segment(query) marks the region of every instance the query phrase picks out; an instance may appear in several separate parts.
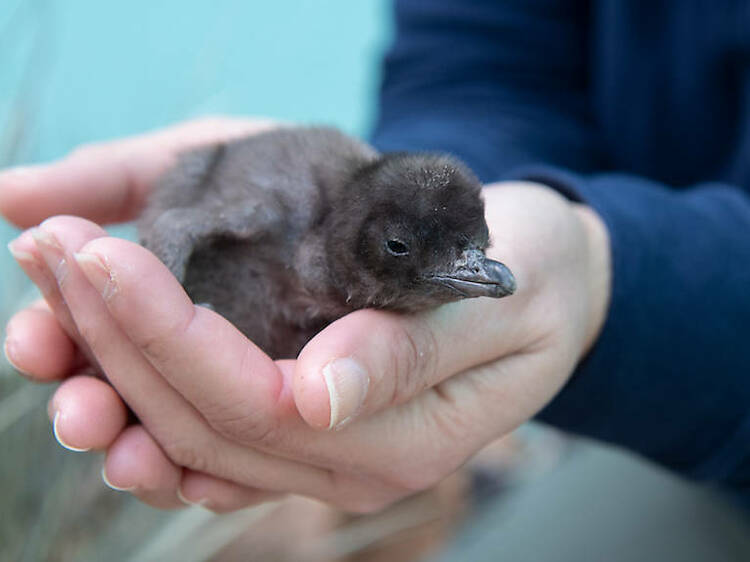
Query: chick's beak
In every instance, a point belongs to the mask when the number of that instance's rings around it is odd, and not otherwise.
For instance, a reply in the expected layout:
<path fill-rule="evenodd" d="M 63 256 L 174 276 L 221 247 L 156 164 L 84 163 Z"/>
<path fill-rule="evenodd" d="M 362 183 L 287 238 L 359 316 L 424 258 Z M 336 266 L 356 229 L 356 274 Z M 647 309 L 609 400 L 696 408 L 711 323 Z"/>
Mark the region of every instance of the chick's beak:
<path fill-rule="evenodd" d="M 442 285 L 451 289 L 462 296 L 467 298 L 484 296 L 498 298 L 513 294 L 516 289 L 516 281 L 510 269 L 500 262 L 487 258 L 481 250 L 466 250 L 448 271 L 437 273 L 428 277 L 429 281 Z"/>

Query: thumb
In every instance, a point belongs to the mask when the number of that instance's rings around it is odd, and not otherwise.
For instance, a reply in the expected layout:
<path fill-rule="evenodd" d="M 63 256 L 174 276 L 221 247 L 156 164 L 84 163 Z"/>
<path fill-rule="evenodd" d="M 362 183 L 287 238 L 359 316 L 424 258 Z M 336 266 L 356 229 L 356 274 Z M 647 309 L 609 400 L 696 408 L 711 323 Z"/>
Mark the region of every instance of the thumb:
<path fill-rule="evenodd" d="M 523 334 L 514 321 L 521 300 L 518 295 L 501 300 L 475 299 L 448 304 L 422 314 L 406 315 L 377 310 L 358 310 L 331 324 L 308 343 L 299 356 L 294 372 L 293 389 L 296 407 L 309 426 L 322 429 L 337 429 L 358 417 L 371 414 L 408 400 L 457 373 L 497 358 L 521 345 Z"/>

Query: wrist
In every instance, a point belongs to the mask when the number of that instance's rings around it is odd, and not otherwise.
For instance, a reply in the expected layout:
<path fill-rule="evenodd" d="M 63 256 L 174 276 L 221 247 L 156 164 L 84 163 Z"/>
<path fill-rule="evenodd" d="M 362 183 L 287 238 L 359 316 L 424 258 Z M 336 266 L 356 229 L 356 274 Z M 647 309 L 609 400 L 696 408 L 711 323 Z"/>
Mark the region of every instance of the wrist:
<path fill-rule="evenodd" d="M 608 230 L 600 216 L 590 206 L 575 204 L 574 210 L 582 224 L 586 235 L 588 260 L 586 270 L 589 308 L 584 342 L 579 359 L 583 358 L 591 349 L 601 333 L 608 313 L 612 287 L 612 268 L 611 249 Z"/>

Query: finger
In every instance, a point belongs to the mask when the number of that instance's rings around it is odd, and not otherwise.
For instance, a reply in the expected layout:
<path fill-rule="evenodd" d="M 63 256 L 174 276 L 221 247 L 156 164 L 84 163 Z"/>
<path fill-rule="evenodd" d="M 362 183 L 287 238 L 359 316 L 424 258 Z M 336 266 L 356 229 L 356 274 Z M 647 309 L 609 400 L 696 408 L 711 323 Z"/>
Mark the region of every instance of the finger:
<path fill-rule="evenodd" d="M 142 247 L 127 241 L 113 238 L 100 238 L 87 244 L 76 256 L 79 265 L 89 280 L 101 293 L 111 316 L 154 367 L 220 432 L 247 443 L 255 443 L 272 431 L 280 418 L 294 412 L 291 395 L 286 389 L 283 376 L 274 362 L 227 321 L 216 313 L 193 304 L 176 279 L 158 259 Z"/>
<path fill-rule="evenodd" d="M 525 300 L 522 293 L 502 299 L 473 299 L 450 304 L 419 315 L 405 315 L 373 310 L 357 311 L 338 320 L 319 333 L 301 352 L 293 381 L 295 402 L 303 418 L 313 427 L 331 429 L 342 426 L 358 416 L 367 415 L 406 401 L 456 373 L 491 360 L 510 350 L 524 349 L 524 331 L 519 329 L 520 311 Z"/>
<path fill-rule="evenodd" d="M 36 284 L 43 296 L 50 295 L 48 302 L 52 307 L 61 299 L 53 276 L 50 275 L 36 247 L 31 230 L 26 230 L 8 244 L 8 248 L 11 254 L 16 261 L 32 282 Z"/>
<path fill-rule="evenodd" d="M 57 285 L 54 272 L 50 270 L 40 252 L 33 235 L 40 233 L 33 229 L 24 232 L 8 246 L 12 254 L 31 281 L 36 284 L 56 319 L 62 329 L 89 361 L 91 365 L 96 365 L 94 358 L 87 346 L 81 337 Z M 88 223 L 77 235 L 87 237 L 100 236 L 104 231 L 92 223 Z M 34 345 L 33 349 L 35 354 L 45 349 Z M 31 340 L 27 343 L 35 344 Z"/>
<path fill-rule="evenodd" d="M 127 420 L 127 409 L 116 391 L 107 383 L 97 378 L 86 376 L 74 376 L 62 383 L 55 393 L 49 405 L 49 411 L 53 424 L 54 435 L 59 443 L 64 447 L 74 451 L 84 451 L 92 449 L 105 449 L 112 444 L 125 427 Z"/>
<path fill-rule="evenodd" d="M 70 214 L 85 217 L 102 224 L 132 220 L 142 207 L 147 194 L 157 177 L 173 164 L 177 153 L 189 148 L 264 130 L 272 126 L 269 121 L 211 118 L 184 123 L 163 130 L 125 139 L 86 146 L 75 151 L 61 160 L 49 164 L 12 169 L 0 174 L 0 213 L 17 226 L 24 228 L 37 224 L 51 215 Z"/>
<path fill-rule="evenodd" d="M 226 512 L 233 511 L 283 497 L 279 494 L 244 486 L 206 474 L 178 467 L 167 458 L 158 445 L 142 426 L 134 426 L 127 429 L 109 449 L 102 471 L 102 478 L 106 485 L 115 490 L 131 492 L 144 502 L 155 507 L 166 509 L 197 505 L 216 512 Z"/>
<path fill-rule="evenodd" d="M 200 506 L 218 513 L 224 513 L 234 511 L 267 502 L 281 499 L 284 495 L 275 492 L 271 492 L 255 488 L 242 486 L 233 482 L 211 476 L 207 474 L 185 469 L 177 495 L 186 503 Z"/>
<path fill-rule="evenodd" d="M 212 474 L 247 486 L 274 491 L 286 491 L 326 499 L 338 496 L 338 483 L 330 471 L 266 454 L 239 444 L 212 429 L 200 413 L 176 391 L 148 361 L 141 351 L 119 327 L 109 313 L 101 296 L 85 278 L 72 256 L 79 248 L 67 245 L 66 234 L 84 220 L 71 217 L 57 217 L 44 222 L 41 226 L 54 243 L 40 245 L 40 252 L 51 270 L 57 272 L 62 293 L 81 332 L 91 347 L 109 380 L 162 447 L 169 459 L 177 465 Z M 208 365 L 210 358 L 243 355 L 231 349 L 232 340 L 211 340 L 213 345 L 208 349 L 209 359 L 201 359 Z M 169 351 L 179 355 L 190 354 L 193 341 L 188 338 L 186 345 Z M 229 370 L 224 376 L 231 379 L 240 373 L 251 377 L 254 372 Z M 152 301 L 169 300 L 169 295 L 158 294 L 158 298 L 152 295 Z M 209 330 L 205 337 L 214 337 Z M 250 344 L 245 340 L 241 343 L 246 347 Z M 206 373 L 197 372 L 198 378 Z M 238 423 L 240 431 L 244 424 Z M 244 393 L 237 398 L 244 399 Z"/>
<path fill-rule="evenodd" d="M 50 382 L 61 379 L 71 373 L 76 363 L 76 349 L 74 344 L 64 331 L 49 308 L 40 308 L 35 306 L 23 310 L 14 315 L 7 324 L 4 348 L 6 357 L 15 369 L 38 382 Z"/>
<path fill-rule="evenodd" d="M 182 469 L 170 461 L 155 441 L 141 425 L 135 425 L 126 429 L 108 449 L 102 472 L 102 478 L 105 484 L 114 490 L 131 492 L 143 502 L 160 509 L 170 509 L 183 508 L 187 505 L 180 499 L 177 493 L 181 477 Z"/>

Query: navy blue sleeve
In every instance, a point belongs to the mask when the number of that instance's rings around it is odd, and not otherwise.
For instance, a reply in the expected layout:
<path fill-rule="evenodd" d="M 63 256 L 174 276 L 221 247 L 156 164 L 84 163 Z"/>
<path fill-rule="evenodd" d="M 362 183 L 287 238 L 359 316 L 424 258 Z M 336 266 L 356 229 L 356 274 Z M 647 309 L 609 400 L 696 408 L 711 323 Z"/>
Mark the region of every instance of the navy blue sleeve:
<path fill-rule="evenodd" d="M 613 270 L 612 296 L 608 317 L 598 341 L 561 394 L 539 414 L 539 418 L 558 427 L 622 445 L 690 477 L 720 482 L 739 491 L 750 506 L 750 196 L 734 186 L 704 183 L 678 192 L 642 178 L 618 174 L 600 174 L 586 177 L 542 166 L 517 172 L 521 178 L 542 182 L 592 206 L 605 221 L 611 238 Z"/>
<path fill-rule="evenodd" d="M 721 483 L 750 499 L 750 196 L 739 186 L 705 183 L 677 190 L 635 175 L 594 172 L 606 167 L 588 111 L 586 14 L 582 3 L 558 0 L 482 1 L 402 0 L 396 3 L 397 29 L 395 44 L 386 60 L 379 121 L 373 142 L 383 150 L 446 150 L 464 159 L 486 181 L 513 178 L 537 180 L 593 207 L 603 217 L 610 234 L 613 256 L 613 290 L 609 313 L 600 338 L 561 393 L 541 413 L 538 418 L 563 429 L 627 447 L 685 475 Z"/>
<path fill-rule="evenodd" d="M 402 0 L 396 2 L 396 42 L 386 58 L 380 97 L 380 117 L 372 140 L 382 150 L 442 150 L 460 155 L 485 182 L 513 167 L 541 161 L 580 170 L 595 170 L 600 164 L 587 110 L 585 12 L 569 1 L 510 0 L 500 3 L 494 0 Z"/>

